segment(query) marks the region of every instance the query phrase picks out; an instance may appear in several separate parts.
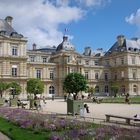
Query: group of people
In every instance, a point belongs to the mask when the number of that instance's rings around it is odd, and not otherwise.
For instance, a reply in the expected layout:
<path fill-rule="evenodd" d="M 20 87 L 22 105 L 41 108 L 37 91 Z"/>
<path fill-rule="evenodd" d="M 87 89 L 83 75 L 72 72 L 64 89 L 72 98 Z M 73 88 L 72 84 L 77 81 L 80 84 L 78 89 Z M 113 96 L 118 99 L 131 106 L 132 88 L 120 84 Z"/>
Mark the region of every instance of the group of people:
<path fill-rule="evenodd" d="M 34 100 L 33 104 L 35 108 L 37 108 L 41 107 L 40 103 L 39 99 L 40 100 L 35 94 L 34 99 Z M 18 98 L 16 104 L 18 108 L 21 107 L 22 108 L 26 108 L 24 107 L 28 104 L 24 102 Z M 10 100 L 12 99 L 7 100 L 6 98 L 3 105 L 4 107 L 8 107 L 11 106 L 11 101 Z M 48 103 L 46 101 L 46 100 L 45 96 L 44 96 L 41 98 L 44 104 Z M 27 97 L 27 101 L 31 100 L 29 99 L 31 98 Z M 39 101 L 39 102 L 38 103 L 38 101 Z"/>

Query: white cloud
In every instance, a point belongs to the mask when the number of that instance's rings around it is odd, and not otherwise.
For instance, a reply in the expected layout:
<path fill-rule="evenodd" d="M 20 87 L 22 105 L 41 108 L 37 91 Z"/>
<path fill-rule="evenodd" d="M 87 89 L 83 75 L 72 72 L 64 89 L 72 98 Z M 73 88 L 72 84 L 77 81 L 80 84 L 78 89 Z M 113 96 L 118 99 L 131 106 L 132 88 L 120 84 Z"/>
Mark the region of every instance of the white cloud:
<path fill-rule="evenodd" d="M 103 6 L 107 3 L 110 3 L 112 1 L 110 0 L 77 0 L 78 2 L 88 7 L 95 6 Z"/>
<path fill-rule="evenodd" d="M 125 18 L 126 22 L 131 23 L 129 24 L 134 24 L 138 27 L 138 31 L 140 34 L 140 10 L 139 8 L 135 14 L 133 13 L 128 17 Z"/>
<path fill-rule="evenodd" d="M 72 22 L 76 22 L 83 18 L 85 14 L 85 10 L 80 7 L 79 7 L 77 3 L 75 3 L 78 0 L 74 0 L 74 5 L 71 0 L 11 0 L 0 0 L 0 18 L 4 18 L 7 16 L 11 16 L 14 18 L 13 22 L 13 26 L 18 33 L 22 33 L 25 37 L 28 37 L 28 41 L 31 48 L 31 44 L 35 42 L 36 44 L 40 46 L 51 45 L 58 45 L 62 40 L 63 32 L 58 30 L 60 25 L 63 24 L 68 24 Z M 85 0 L 85 2 L 87 6 L 94 5 L 99 5 L 103 0 Z"/>

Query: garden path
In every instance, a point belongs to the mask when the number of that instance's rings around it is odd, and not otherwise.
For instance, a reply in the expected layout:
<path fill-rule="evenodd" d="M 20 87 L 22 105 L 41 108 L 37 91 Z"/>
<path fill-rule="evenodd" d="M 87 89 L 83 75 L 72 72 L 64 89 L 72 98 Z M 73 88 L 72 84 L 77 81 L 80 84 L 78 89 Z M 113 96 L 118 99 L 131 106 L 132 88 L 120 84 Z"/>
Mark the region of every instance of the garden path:
<path fill-rule="evenodd" d="M 0 140 L 9 140 L 11 139 L 7 137 L 7 136 L 0 132 Z"/>
<path fill-rule="evenodd" d="M 86 103 L 88 104 L 90 113 L 86 113 L 85 116 L 86 117 L 93 118 L 97 118 L 105 120 L 106 119 L 105 114 L 110 114 L 119 115 L 123 116 L 132 117 L 136 114 L 140 114 L 140 104 L 119 104 L 103 103 L 99 104 L 93 103 Z M 66 116 L 67 112 L 67 103 L 62 99 L 55 99 L 54 101 L 50 100 L 47 100 L 47 103 L 45 104 L 42 103 L 43 111 L 43 113 L 53 112 L 56 113 L 65 114 Z M 95 119 L 94 121 L 96 122 L 100 122 L 102 120 Z"/>

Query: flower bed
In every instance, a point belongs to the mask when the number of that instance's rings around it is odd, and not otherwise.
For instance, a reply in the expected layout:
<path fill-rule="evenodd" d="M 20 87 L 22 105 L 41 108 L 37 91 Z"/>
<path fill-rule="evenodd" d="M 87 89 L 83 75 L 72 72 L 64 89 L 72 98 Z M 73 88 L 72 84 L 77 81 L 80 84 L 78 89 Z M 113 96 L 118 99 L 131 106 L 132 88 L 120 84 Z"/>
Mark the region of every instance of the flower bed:
<path fill-rule="evenodd" d="M 95 126 L 91 124 L 86 122 L 75 120 L 57 117 L 57 115 L 43 114 L 30 112 L 22 109 L 5 108 L 3 107 L 1 108 L 0 109 L 0 116 L 17 125 L 21 128 L 26 129 L 32 130 L 38 134 L 43 132 L 48 132 L 52 135 L 50 135 L 50 140 L 94 140 L 92 139 L 101 140 L 123 140 L 121 139 L 130 140 L 137 140 L 139 139 L 140 129 L 129 129 L 111 126 L 106 126 L 92 127 Z"/>

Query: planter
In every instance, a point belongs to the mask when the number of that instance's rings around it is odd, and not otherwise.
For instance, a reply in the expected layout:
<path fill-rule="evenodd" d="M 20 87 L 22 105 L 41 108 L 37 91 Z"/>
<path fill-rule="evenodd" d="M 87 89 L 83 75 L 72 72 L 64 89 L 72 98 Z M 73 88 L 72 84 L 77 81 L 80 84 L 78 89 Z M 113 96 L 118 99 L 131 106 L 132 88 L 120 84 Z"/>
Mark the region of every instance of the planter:
<path fill-rule="evenodd" d="M 4 104 L 5 101 L 4 98 L 0 98 L 0 106 Z"/>
<path fill-rule="evenodd" d="M 38 109 L 38 108 L 40 104 L 40 100 L 39 99 L 35 100 L 33 99 L 29 99 L 29 105 L 30 109 Z M 36 107 L 35 105 L 36 103 Z"/>
<path fill-rule="evenodd" d="M 67 99 L 67 114 L 71 113 L 73 115 L 81 113 L 80 112 L 80 108 L 84 108 L 84 102 L 81 100 L 75 100 Z"/>
<path fill-rule="evenodd" d="M 17 106 L 17 98 L 12 98 L 14 99 L 10 99 L 9 102 L 9 106 Z"/>

